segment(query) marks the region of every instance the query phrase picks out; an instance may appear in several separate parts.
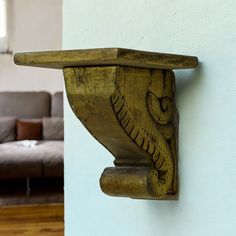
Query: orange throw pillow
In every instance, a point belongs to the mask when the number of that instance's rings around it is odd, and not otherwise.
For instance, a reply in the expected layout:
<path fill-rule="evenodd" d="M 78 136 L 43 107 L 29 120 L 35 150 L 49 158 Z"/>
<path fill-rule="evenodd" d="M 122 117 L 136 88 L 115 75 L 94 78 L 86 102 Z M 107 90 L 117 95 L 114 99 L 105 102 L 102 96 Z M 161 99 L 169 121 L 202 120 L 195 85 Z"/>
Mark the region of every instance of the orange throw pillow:
<path fill-rule="evenodd" d="M 17 131 L 16 140 L 41 140 L 42 138 L 42 122 L 36 122 L 20 121 L 18 120 L 16 125 Z"/>

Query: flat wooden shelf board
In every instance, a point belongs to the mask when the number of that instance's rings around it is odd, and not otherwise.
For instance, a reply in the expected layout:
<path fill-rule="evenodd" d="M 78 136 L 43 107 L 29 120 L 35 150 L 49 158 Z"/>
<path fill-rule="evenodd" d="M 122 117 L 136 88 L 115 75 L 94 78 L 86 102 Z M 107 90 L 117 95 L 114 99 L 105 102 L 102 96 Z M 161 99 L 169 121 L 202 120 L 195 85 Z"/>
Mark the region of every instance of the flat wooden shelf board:
<path fill-rule="evenodd" d="M 72 50 L 50 51 L 40 52 L 36 52 L 16 53 L 14 57 L 15 64 L 19 65 L 50 68 L 58 69 L 62 69 L 68 67 L 98 66 L 113 65 L 129 66 L 138 67 L 158 69 L 185 69 L 197 67 L 198 61 L 197 57 L 187 56 L 182 55 L 168 54 L 153 52 L 142 51 L 118 48 L 102 48 L 100 49 L 92 49 Z"/>

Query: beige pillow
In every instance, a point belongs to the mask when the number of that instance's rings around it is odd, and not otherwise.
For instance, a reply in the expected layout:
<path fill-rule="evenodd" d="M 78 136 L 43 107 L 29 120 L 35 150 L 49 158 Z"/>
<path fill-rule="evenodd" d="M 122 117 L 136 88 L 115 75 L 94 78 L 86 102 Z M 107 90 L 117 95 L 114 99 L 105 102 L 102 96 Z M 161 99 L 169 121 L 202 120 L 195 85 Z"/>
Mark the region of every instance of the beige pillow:
<path fill-rule="evenodd" d="M 46 140 L 64 140 L 64 121 L 62 117 L 44 117 L 42 123 L 43 121 L 43 139 Z"/>
<path fill-rule="evenodd" d="M 16 140 L 15 139 L 15 134 L 16 122 L 16 118 L 14 117 L 0 117 L 0 143 L 2 143 L 12 141 Z"/>

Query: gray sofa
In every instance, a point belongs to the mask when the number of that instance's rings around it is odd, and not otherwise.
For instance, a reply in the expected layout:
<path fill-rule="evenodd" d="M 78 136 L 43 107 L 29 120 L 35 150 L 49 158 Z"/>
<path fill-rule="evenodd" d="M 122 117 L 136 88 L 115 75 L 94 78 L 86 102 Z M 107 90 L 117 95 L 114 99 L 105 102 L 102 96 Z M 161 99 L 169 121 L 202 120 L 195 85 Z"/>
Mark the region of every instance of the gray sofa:
<path fill-rule="evenodd" d="M 52 95 L 47 92 L 0 92 L 0 135 L 1 133 L 0 142 L 0 180 L 7 179 L 19 179 L 63 177 L 63 147 L 64 141 L 63 137 L 55 138 L 48 136 L 49 138 L 44 137 L 48 131 L 46 128 L 50 126 L 52 120 L 53 122 L 50 133 L 54 131 L 58 132 L 57 128 L 52 128 L 54 127 L 58 127 L 54 121 L 63 120 L 63 95 L 61 91 Z M 36 144 L 32 147 L 22 145 L 22 141 L 15 141 L 16 137 L 12 137 L 13 134 L 5 130 L 7 126 L 6 120 L 11 121 L 12 118 L 18 120 L 29 122 L 39 122 L 43 120 L 42 125 L 42 131 L 43 133 L 42 140 L 38 140 Z M 62 126 L 60 124 L 60 136 L 64 135 Z M 15 129 L 14 132 L 18 132 Z M 44 121 L 46 122 L 44 126 Z"/>

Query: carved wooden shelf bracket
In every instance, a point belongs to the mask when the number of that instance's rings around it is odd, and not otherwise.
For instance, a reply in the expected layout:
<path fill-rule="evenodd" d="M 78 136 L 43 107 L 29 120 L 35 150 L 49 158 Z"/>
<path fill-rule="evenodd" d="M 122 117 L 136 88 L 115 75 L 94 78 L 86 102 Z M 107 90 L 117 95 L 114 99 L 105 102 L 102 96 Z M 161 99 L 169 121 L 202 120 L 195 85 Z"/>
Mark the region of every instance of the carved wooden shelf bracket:
<path fill-rule="evenodd" d="M 71 108 L 75 114 L 93 136 L 107 149 L 111 152 L 115 159 L 114 163 L 115 167 L 106 168 L 100 177 L 100 184 L 102 191 L 108 195 L 144 199 L 178 199 L 178 167 L 177 163 L 178 151 L 178 113 L 175 103 L 175 77 L 172 69 L 184 69 L 197 67 L 198 61 L 196 57 L 148 52 L 117 48 L 77 50 L 44 52 L 20 53 L 15 54 L 15 63 L 19 65 L 63 69 L 67 95 Z"/>

